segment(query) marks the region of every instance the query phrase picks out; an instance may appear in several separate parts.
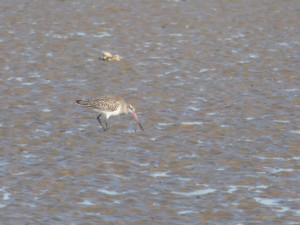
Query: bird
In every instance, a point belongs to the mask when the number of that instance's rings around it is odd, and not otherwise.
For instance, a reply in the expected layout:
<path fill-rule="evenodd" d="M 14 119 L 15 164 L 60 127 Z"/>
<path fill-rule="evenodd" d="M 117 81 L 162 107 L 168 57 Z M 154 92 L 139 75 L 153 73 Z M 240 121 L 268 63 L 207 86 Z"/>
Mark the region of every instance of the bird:
<path fill-rule="evenodd" d="M 91 108 L 95 111 L 99 113 L 100 113 L 97 117 L 98 122 L 99 122 L 103 129 L 103 131 L 107 131 L 108 130 L 107 121 L 110 117 L 110 116 L 114 116 L 131 113 L 134 119 L 138 124 L 142 131 L 144 131 L 144 130 L 135 111 L 135 109 L 131 104 L 127 104 L 123 98 L 119 96 L 113 95 L 109 95 L 107 96 L 103 96 L 96 98 L 88 100 L 76 100 L 77 104 Z M 106 120 L 105 121 L 105 127 L 103 124 L 100 118 L 103 114 L 104 115 Z"/>

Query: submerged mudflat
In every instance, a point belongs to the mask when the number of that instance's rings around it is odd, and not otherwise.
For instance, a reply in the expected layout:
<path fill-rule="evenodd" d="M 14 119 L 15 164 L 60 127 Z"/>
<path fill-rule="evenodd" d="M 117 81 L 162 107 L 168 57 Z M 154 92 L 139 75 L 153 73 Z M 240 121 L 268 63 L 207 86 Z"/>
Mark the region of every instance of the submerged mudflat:
<path fill-rule="evenodd" d="M 298 1 L 215 1 L 72 1 L 10 1 L 1 1 L 0 30 L 0 88 L 1 102 L 0 125 L 1 138 L 0 143 L 0 202 L 0 224 L 296 224 L 300 223 L 299 173 L 300 169 L 300 125 L 299 120 L 300 98 L 299 59 L 300 55 L 299 14 L 300 5 Z M 141 132 L 130 116 L 115 117 L 110 119 L 108 132 L 103 132 L 97 121 L 95 112 L 76 106 L 75 99 L 101 96 L 108 94 L 120 95 L 134 105 L 146 131 Z M 102 50 L 120 55 L 121 60 L 108 62 L 100 60 Z"/>

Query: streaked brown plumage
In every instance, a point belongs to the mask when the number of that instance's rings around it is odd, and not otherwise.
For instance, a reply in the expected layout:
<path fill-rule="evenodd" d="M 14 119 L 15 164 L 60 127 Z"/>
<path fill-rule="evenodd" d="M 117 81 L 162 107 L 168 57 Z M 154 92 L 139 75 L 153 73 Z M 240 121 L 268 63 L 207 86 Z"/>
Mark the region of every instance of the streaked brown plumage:
<path fill-rule="evenodd" d="M 107 112 L 107 119 L 110 117 L 109 112 L 111 112 L 115 111 L 121 106 L 126 113 L 127 113 L 127 106 L 125 107 L 124 105 L 125 102 L 123 98 L 116 96 L 101 96 L 101 97 L 89 100 L 78 100 L 76 101 L 78 104 L 93 108 L 96 111 Z M 124 109 L 125 108 L 126 108 L 126 111 Z"/>
<path fill-rule="evenodd" d="M 97 112 L 100 113 L 97 119 L 105 131 L 107 130 L 107 120 L 110 116 L 114 116 L 124 114 L 128 114 L 128 112 L 132 113 L 133 116 L 136 121 L 139 125 L 142 130 L 143 130 L 143 128 L 136 114 L 134 107 L 130 104 L 128 105 L 122 97 L 113 95 L 109 95 L 111 96 L 102 96 L 94 99 L 88 100 L 76 100 L 76 103 L 85 106 L 92 108 Z M 101 121 L 100 118 L 103 113 L 106 118 L 105 122 L 105 126 L 104 127 Z"/>

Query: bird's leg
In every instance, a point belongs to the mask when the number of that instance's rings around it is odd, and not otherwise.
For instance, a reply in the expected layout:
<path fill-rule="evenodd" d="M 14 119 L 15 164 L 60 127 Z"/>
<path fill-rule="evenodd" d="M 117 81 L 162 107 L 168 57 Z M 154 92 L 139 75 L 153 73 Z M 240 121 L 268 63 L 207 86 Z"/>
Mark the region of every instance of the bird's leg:
<path fill-rule="evenodd" d="M 102 127 L 105 132 L 106 130 L 106 129 L 103 125 L 100 118 L 101 117 L 101 113 L 97 118 L 98 121 Z M 107 125 L 106 126 L 107 128 Z"/>
<path fill-rule="evenodd" d="M 106 132 L 108 129 L 108 127 L 107 120 L 105 120 Z"/>

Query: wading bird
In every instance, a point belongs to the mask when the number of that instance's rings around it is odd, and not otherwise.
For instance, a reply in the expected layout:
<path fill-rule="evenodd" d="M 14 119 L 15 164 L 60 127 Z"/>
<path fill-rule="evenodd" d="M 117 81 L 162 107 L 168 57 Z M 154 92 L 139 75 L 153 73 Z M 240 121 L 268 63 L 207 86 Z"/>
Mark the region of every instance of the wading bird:
<path fill-rule="evenodd" d="M 96 112 L 100 113 L 97 118 L 97 119 L 105 132 L 108 128 L 107 123 L 107 121 L 110 116 L 114 116 L 131 113 L 134 119 L 138 124 L 142 131 L 143 130 L 144 130 L 141 124 L 135 111 L 135 109 L 131 104 L 127 104 L 123 98 L 118 96 L 114 96 L 113 95 L 109 96 L 102 96 L 94 99 L 88 100 L 76 100 L 76 103 L 80 105 L 92 108 Z M 105 127 L 103 124 L 100 118 L 103 114 L 104 115 L 106 120 L 105 121 Z"/>

